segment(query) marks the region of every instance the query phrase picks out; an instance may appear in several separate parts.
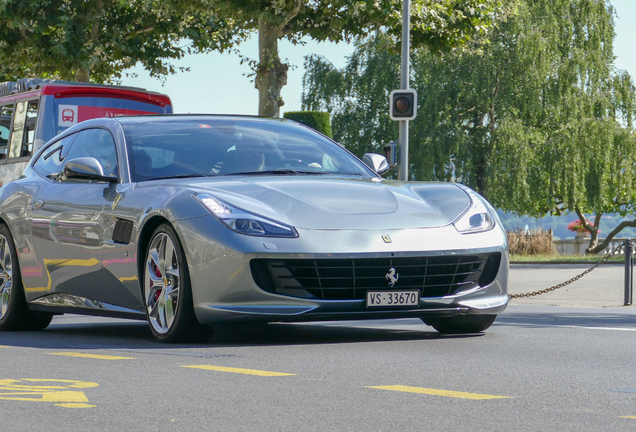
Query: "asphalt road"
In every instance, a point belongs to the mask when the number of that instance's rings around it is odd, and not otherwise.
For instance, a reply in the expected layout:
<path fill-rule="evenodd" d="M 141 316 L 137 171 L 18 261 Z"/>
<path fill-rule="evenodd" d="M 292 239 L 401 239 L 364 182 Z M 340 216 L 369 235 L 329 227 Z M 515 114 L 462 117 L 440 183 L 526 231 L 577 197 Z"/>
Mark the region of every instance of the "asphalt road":
<path fill-rule="evenodd" d="M 296 324 L 272 324 L 258 328 L 221 328 L 209 343 L 197 345 L 165 345 L 154 342 L 146 323 L 140 322 L 68 315 L 57 317 L 44 332 L 0 333 L 0 430 L 39 431 L 101 431 L 124 430 L 153 431 L 445 431 L 619 431 L 636 430 L 636 309 L 611 305 L 622 302 L 622 287 L 613 287 L 610 268 L 587 277 L 549 301 L 560 305 L 512 304 L 483 335 L 443 337 L 417 319 Z M 576 273 L 578 269 L 512 268 L 511 291 L 519 291 Z M 597 307 L 572 307 L 572 292 Z M 605 295 L 616 295 L 619 299 L 606 300 Z"/>

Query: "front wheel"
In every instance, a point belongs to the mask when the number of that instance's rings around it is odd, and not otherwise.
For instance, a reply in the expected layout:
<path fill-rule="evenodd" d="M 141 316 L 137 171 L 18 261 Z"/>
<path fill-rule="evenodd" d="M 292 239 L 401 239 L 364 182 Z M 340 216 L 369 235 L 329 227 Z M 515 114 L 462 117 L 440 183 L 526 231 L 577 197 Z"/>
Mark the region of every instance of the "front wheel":
<path fill-rule="evenodd" d="M 20 270 L 13 238 L 9 229 L 6 224 L 0 224 L 0 330 L 41 330 L 45 328 L 50 324 L 53 315 L 49 313 L 30 311 L 28 307 L 23 289 Z"/>
<path fill-rule="evenodd" d="M 169 224 L 162 224 L 154 231 L 145 255 L 143 280 L 144 296 L 149 324 L 154 337 L 159 341 L 168 343 L 185 342 L 198 342 L 208 340 L 212 333 L 212 329 L 198 322 L 194 313 L 192 293 L 186 259 L 175 231 Z"/>
<path fill-rule="evenodd" d="M 489 328 L 495 320 L 497 315 L 462 315 L 464 316 L 445 317 L 426 319 L 422 319 L 426 324 L 431 326 L 441 333 L 446 334 L 462 334 L 479 333 Z"/>

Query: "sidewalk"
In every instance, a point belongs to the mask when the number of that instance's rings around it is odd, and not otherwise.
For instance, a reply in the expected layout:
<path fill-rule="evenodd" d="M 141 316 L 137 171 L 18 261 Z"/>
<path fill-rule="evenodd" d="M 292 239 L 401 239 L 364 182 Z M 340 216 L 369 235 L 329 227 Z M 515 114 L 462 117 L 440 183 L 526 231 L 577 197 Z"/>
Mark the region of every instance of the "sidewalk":
<path fill-rule="evenodd" d="M 534 305 L 580 307 L 607 307 L 634 308 L 634 306 L 624 306 L 624 264 L 613 263 L 600 266 L 574 283 L 545 294 L 524 298 L 511 299 L 510 305 Z M 537 291 L 545 289 L 566 281 L 590 268 L 593 264 L 510 264 L 508 291 L 510 295 Z"/>

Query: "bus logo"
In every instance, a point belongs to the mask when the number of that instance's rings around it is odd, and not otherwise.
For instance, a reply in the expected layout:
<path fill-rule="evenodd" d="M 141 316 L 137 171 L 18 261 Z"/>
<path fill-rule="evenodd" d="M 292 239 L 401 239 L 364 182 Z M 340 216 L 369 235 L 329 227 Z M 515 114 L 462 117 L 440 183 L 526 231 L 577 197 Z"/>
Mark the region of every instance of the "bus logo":
<path fill-rule="evenodd" d="M 78 123 L 78 105 L 58 105 L 58 126 L 64 127 L 68 127 L 74 125 Z"/>
<path fill-rule="evenodd" d="M 62 121 L 65 122 L 73 122 L 74 120 L 74 111 L 70 109 L 64 109 L 62 112 Z"/>

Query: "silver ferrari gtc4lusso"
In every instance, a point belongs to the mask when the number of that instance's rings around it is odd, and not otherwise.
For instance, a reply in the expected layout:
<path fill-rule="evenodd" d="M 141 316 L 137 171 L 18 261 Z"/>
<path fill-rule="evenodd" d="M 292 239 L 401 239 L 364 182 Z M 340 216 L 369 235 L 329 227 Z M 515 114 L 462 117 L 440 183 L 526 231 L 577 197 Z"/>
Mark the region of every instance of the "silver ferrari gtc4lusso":
<path fill-rule="evenodd" d="M 45 144 L 33 157 L 21 178 L 0 188 L 0 330 L 45 329 L 54 314 L 75 313 L 148 320 L 154 337 L 165 342 L 208 339 L 215 324 L 239 322 L 275 322 L 416 317 L 443 333 L 472 333 L 484 331 L 507 306 L 508 253 L 505 233 L 492 207 L 474 191 L 460 184 L 433 182 L 399 182 L 379 177 L 389 168 L 384 156 L 365 154 L 364 163 L 338 144 L 311 129 L 293 121 L 240 116 L 169 115 L 94 119 L 75 125 Z"/>

